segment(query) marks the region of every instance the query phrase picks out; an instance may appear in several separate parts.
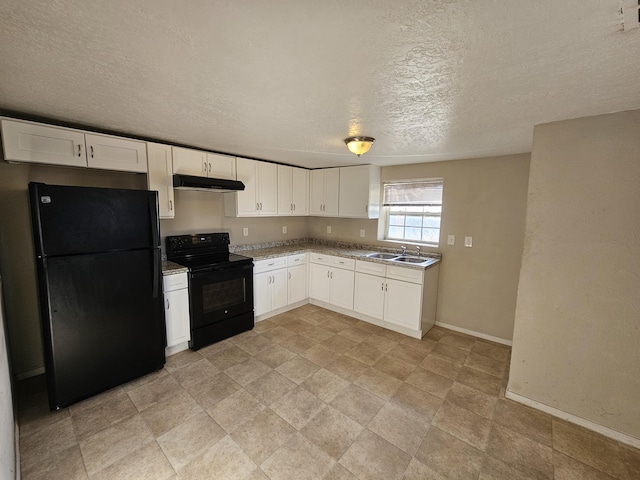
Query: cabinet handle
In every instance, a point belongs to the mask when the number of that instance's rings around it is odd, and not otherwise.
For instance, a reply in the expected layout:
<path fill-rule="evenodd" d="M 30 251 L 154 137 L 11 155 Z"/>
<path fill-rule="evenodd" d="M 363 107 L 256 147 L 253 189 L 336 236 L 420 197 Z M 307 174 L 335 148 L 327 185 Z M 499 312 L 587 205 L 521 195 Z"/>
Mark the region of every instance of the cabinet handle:
<path fill-rule="evenodd" d="M 296 205 L 295 204 L 291 204 L 293 205 L 293 211 L 297 210 L 296 209 Z"/>
<path fill-rule="evenodd" d="M 260 210 L 259 209 L 259 203 L 256 203 L 256 211 Z"/>
<path fill-rule="evenodd" d="M 290 204 L 290 211 L 293 211 L 294 209 L 293 204 Z"/>
<path fill-rule="evenodd" d="M 81 144 L 78 144 L 78 157 L 80 157 L 82 152 L 82 149 Z"/>
<path fill-rule="evenodd" d="M 381 286 L 381 290 L 384 291 L 384 283 L 382 283 Z"/>
<path fill-rule="evenodd" d="M 202 168 L 203 172 L 207 173 L 207 162 L 203 162 L 202 164 Z"/>
<path fill-rule="evenodd" d="M 333 278 L 332 273 L 334 272 L 331 272 L 330 278 L 332 279 Z"/>
<path fill-rule="evenodd" d="M 173 211 L 173 203 L 171 199 L 169 202 L 169 210 L 172 211 Z"/>
<path fill-rule="evenodd" d="M 94 158 L 94 149 L 93 145 L 90 146 L 91 158 Z"/>
<path fill-rule="evenodd" d="M 291 274 L 292 273 L 288 272 L 288 278 L 291 279 Z"/>
<path fill-rule="evenodd" d="M 212 165 L 210 161 L 209 164 L 209 170 L 207 171 L 211 172 L 212 170 Z"/>
<path fill-rule="evenodd" d="M 388 291 L 388 284 L 385 284 L 385 291 Z"/>
<path fill-rule="evenodd" d="M 328 270 L 327 272 L 327 276 L 329 279 L 330 275 L 330 273 Z"/>
<path fill-rule="evenodd" d="M 167 300 L 167 310 L 171 309 L 170 308 L 170 302 L 168 298 Z"/>

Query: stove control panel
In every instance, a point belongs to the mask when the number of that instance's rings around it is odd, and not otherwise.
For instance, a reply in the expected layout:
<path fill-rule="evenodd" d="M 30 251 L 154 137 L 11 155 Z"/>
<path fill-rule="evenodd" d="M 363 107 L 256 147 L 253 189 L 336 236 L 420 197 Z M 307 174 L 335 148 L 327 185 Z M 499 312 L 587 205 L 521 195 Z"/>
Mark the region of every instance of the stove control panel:
<path fill-rule="evenodd" d="M 200 251 L 205 250 L 224 251 L 228 251 L 228 246 L 230 243 L 230 237 L 228 232 L 217 232 L 215 233 L 209 233 L 185 235 L 173 236 L 167 236 L 166 241 L 168 254 L 190 250 L 195 250 Z"/>

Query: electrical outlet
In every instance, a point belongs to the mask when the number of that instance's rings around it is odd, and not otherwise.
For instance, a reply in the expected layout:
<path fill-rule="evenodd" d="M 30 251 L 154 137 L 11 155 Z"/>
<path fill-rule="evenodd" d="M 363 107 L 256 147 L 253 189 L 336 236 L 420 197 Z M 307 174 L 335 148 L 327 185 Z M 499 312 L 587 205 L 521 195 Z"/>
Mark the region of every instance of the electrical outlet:
<path fill-rule="evenodd" d="M 465 247 L 472 247 L 472 237 L 470 236 L 465 236 Z"/>
<path fill-rule="evenodd" d="M 364 238 L 365 236 L 365 229 L 360 229 L 360 238 Z"/>
<path fill-rule="evenodd" d="M 248 227 L 244 227 L 243 230 L 243 236 L 245 236 L 245 237 L 249 235 L 249 231 Z"/>
<path fill-rule="evenodd" d="M 287 234 L 287 226 L 283 226 L 282 228 L 282 232 L 283 234 Z"/>
<path fill-rule="evenodd" d="M 447 244 L 450 245 L 455 245 L 455 235 L 448 235 L 447 240 Z"/>
<path fill-rule="evenodd" d="M 326 229 L 326 233 L 330 234 L 332 230 L 332 227 L 331 226 L 327 226 Z"/>

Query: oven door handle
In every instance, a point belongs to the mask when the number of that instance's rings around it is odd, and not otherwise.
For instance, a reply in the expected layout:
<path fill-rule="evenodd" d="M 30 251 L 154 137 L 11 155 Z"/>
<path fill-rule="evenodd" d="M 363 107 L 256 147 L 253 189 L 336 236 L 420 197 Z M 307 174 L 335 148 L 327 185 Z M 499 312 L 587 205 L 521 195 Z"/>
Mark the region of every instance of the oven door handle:
<path fill-rule="evenodd" d="M 253 270 L 253 264 L 247 264 L 249 265 L 237 266 L 217 266 L 219 267 L 212 266 L 211 268 L 195 271 L 197 272 L 191 272 L 191 278 L 200 278 L 205 277 L 213 273 L 225 271 L 232 271 Z"/>

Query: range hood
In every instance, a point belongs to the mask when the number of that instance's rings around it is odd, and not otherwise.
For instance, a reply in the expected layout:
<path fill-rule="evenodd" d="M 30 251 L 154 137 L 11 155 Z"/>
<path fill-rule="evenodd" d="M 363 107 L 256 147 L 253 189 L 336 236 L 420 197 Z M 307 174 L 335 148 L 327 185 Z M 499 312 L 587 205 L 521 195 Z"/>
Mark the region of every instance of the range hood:
<path fill-rule="evenodd" d="M 226 192 L 241 191 L 245 189 L 245 185 L 241 181 L 193 176 L 177 174 L 173 174 L 173 184 L 174 188 L 205 191 L 220 192 Z"/>

